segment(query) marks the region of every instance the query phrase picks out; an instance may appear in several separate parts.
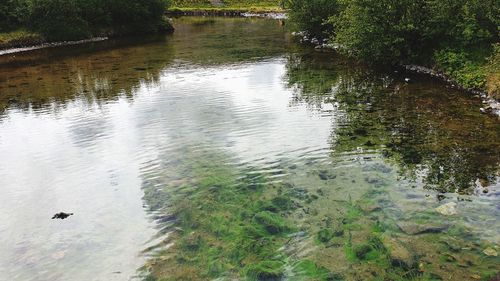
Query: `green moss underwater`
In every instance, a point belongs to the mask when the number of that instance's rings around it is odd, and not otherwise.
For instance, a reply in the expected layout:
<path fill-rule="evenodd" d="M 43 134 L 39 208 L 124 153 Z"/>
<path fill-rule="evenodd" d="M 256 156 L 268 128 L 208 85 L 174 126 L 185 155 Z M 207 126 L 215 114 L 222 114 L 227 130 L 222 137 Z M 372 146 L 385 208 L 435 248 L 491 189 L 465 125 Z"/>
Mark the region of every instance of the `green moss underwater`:
<path fill-rule="evenodd" d="M 387 202 L 388 191 L 381 187 L 376 190 L 369 190 L 360 196 L 333 193 L 336 182 L 335 171 L 328 171 L 329 177 L 324 177 L 325 171 L 314 166 L 304 167 L 305 174 L 315 179 L 308 180 L 313 187 L 323 183 L 322 189 L 303 188 L 290 177 L 277 178 L 273 169 L 267 171 L 253 167 L 234 167 L 223 154 L 207 154 L 200 156 L 189 155 L 184 159 L 196 159 L 191 162 L 187 160 L 177 161 L 177 167 L 163 177 L 169 178 L 170 184 L 157 189 L 155 182 L 149 182 L 145 189 L 145 200 L 155 214 L 163 214 L 163 228 L 159 235 L 165 235 L 164 241 L 153 250 L 152 258 L 143 269 L 145 280 L 346 280 L 445 280 L 450 276 L 467 275 L 472 280 L 488 280 L 498 273 L 498 257 L 485 256 L 482 252 L 486 244 L 472 241 L 465 230 L 458 227 L 447 229 L 448 233 L 430 231 L 416 235 L 407 235 L 401 231 L 396 218 L 385 213 L 381 205 L 390 206 Z M 436 219 L 436 215 L 431 212 L 414 220 L 424 225 Z M 278 164 L 278 169 L 299 169 L 294 165 Z M 450 240 L 455 247 L 450 250 Z"/>

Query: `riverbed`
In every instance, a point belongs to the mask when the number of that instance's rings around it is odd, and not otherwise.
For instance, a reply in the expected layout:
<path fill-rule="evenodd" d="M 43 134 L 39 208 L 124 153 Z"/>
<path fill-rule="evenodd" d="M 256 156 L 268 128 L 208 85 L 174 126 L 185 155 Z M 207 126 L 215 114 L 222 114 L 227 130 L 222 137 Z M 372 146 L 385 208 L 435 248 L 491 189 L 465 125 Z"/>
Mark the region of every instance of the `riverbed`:
<path fill-rule="evenodd" d="M 500 121 L 494 116 L 480 114 L 481 99 L 421 75 L 369 68 L 331 52 L 319 52 L 294 40 L 285 21 L 257 18 L 183 17 L 174 20 L 175 33 L 171 35 L 121 39 L 0 56 L 0 269 L 0 280 L 262 280 L 492 280 L 500 271 Z M 74 213 L 64 220 L 51 219 L 58 212 Z"/>

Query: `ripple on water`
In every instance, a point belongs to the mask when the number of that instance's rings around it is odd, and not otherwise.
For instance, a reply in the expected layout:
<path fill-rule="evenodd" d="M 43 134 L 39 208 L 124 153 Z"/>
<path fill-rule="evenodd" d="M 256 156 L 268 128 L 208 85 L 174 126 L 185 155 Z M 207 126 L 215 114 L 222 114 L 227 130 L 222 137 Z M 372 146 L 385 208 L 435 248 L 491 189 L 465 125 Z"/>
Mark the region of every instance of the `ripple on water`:
<path fill-rule="evenodd" d="M 254 224 L 253 214 L 280 209 L 265 200 L 275 199 L 286 210 L 280 213 L 298 230 L 290 234 L 278 254 L 285 253 L 291 257 L 286 276 L 299 278 L 295 261 L 307 258 L 330 270 L 365 280 L 371 272 L 385 274 L 383 270 L 361 261 L 351 263 L 346 258 L 347 245 L 364 246 L 375 229 L 395 236 L 408 244 L 428 267 L 439 263 L 437 250 L 444 245 L 436 232 L 422 236 L 407 236 L 396 222 L 440 223 L 451 222 L 450 233 L 461 239 L 464 234 L 474 248 L 463 256 L 476 258 L 486 243 L 497 243 L 500 227 L 498 201 L 498 120 L 476 113 L 477 104 L 461 94 L 429 81 L 418 81 L 410 85 L 399 85 L 396 77 L 387 77 L 358 66 L 352 66 L 334 55 L 285 50 L 290 43 L 281 27 L 274 22 L 226 19 L 215 21 L 215 35 L 195 29 L 189 24 L 179 26 L 185 32 L 155 41 L 104 47 L 93 52 L 65 49 L 56 54 L 40 50 L 14 68 L 3 68 L 0 60 L 0 80 L 17 86 L 10 89 L 0 82 L 0 189 L 0 275 L 16 280 L 123 280 L 133 276 L 146 257 L 137 255 L 143 250 L 154 261 L 168 260 L 168 255 L 155 260 L 158 249 L 175 249 L 181 240 L 196 250 L 196 240 L 183 236 L 179 209 L 196 210 L 208 206 L 198 223 L 225 222 L 236 229 L 241 226 L 223 218 L 238 214 L 234 221 Z M 457 217 L 441 217 L 434 211 L 439 205 L 459 199 Z M 479 195 L 469 192 L 470 183 L 477 181 L 491 192 Z M 74 216 L 62 221 L 49 220 L 59 211 L 73 212 Z M 465 269 L 446 263 L 444 269 L 462 274 Z M 166 270 L 184 269 L 185 264 L 165 264 Z M 245 272 L 239 263 L 230 265 L 233 274 Z M 227 191 L 219 202 L 214 195 L 220 190 Z M 327 230 L 319 240 L 318 234 L 329 226 L 332 230 L 333 239 Z M 247 32 L 249 24 L 255 27 L 255 37 Z M 227 208 L 225 216 L 210 211 Z M 234 46 L 224 47 L 229 34 Z M 274 216 L 260 213 L 261 222 Z M 216 229 L 218 234 L 226 232 L 222 223 Z M 490 263 L 474 263 L 474 270 Z M 200 264 L 198 269 L 203 270 L 207 263 Z M 250 204 L 250 214 L 243 212 Z"/>

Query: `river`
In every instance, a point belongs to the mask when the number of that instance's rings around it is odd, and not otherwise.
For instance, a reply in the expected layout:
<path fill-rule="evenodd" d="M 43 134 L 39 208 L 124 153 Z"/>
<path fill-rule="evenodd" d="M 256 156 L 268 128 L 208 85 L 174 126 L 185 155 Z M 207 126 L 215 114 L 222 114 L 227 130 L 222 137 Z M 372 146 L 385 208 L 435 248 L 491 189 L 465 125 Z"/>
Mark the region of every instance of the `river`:
<path fill-rule="evenodd" d="M 254 279 L 259 280 L 490 280 L 500 272 L 500 122 L 498 117 L 480 114 L 481 100 L 427 77 L 390 70 L 374 69 L 330 52 L 320 52 L 294 41 L 284 21 L 253 18 L 183 17 L 174 19 L 175 32 L 171 35 L 111 40 L 0 56 L 0 280 L 210 280 Z M 65 220 L 51 219 L 57 212 L 72 212 Z"/>

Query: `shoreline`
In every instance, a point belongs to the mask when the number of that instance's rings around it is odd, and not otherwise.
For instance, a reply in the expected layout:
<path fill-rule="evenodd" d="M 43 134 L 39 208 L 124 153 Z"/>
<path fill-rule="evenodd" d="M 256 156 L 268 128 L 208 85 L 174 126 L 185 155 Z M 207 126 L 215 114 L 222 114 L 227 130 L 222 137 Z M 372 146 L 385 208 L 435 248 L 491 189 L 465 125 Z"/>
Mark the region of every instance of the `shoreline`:
<path fill-rule="evenodd" d="M 475 96 L 480 98 L 485 106 L 480 108 L 480 112 L 484 114 L 492 114 L 500 117 L 500 101 L 496 100 L 488 95 L 485 91 L 483 91 L 476 89 L 467 88 L 462 85 L 455 80 L 450 77 L 440 70 L 436 70 L 428 67 L 417 65 L 403 65 L 399 67 L 402 67 L 405 71 L 413 73 L 426 75 L 439 80 L 453 88 L 469 93 Z"/>
<path fill-rule="evenodd" d="M 257 9 L 247 8 L 249 9 L 241 8 L 175 8 L 166 11 L 166 15 L 174 17 L 187 16 L 211 16 L 234 17 L 260 17 L 276 19 L 286 19 L 287 17 L 286 11 L 279 9 Z"/>
<path fill-rule="evenodd" d="M 215 8 L 176 8 L 170 9 L 165 12 L 165 15 L 173 17 L 190 16 L 210 16 L 233 17 L 255 18 L 254 17 L 282 20 L 287 18 L 286 11 L 278 8 L 265 8 L 261 9 L 252 7 L 248 8 Z M 65 46 L 104 41 L 112 37 L 111 35 L 99 36 L 86 39 L 70 41 L 63 41 L 49 42 L 40 35 L 35 35 L 31 34 L 25 37 L 20 37 L 6 42 L 0 43 L 0 56 L 53 47 Z"/>
<path fill-rule="evenodd" d="M 479 109 L 482 114 L 491 114 L 500 117 L 500 101 L 490 97 L 486 91 L 475 89 L 465 87 L 445 73 L 441 70 L 419 65 L 407 64 L 396 66 L 396 67 L 408 72 L 416 74 L 421 74 L 438 80 L 454 88 L 480 98 L 485 106 Z M 292 36 L 298 38 L 301 43 L 308 43 L 315 47 L 313 48 L 318 51 L 327 50 L 336 51 L 341 47 L 335 44 L 332 44 L 324 39 L 310 38 L 306 32 L 292 32 Z"/>
<path fill-rule="evenodd" d="M 76 45 L 88 43 L 99 42 L 104 41 L 109 39 L 109 37 L 94 37 L 92 38 L 79 40 L 71 41 L 45 42 L 47 41 L 36 41 L 24 43 L 17 46 L 4 49 L 0 49 L 0 57 L 6 55 L 15 54 L 30 51 L 41 49 L 57 47 L 66 46 Z"/>
<path fill-rule="evenodd" d="M 408 64 L 398 66 L 409 73 L 422 74 L 439 80 L 453 88 L 469 93 L 480 98 L 485 106 L 480 109 L 481 113 L 486 114 L 493 114 L 500 118 L 500 101 L 489 96 L 485 91 L 467 88 L 462 85 L 447 75 L 442 71 L 424 66 Z M 208 8 L 204 9 L 194 8 L 187 8 L 179 9 L 177 8 L 166 11 L 166 15 L 174 17 L 191 16 L 211 16 L 234 17 L 243 17 L 250 18 L 255 17 L 282 20 L 287 18 L 287 14 L 282 10 L 281 11 L 269 9 L 258 10 L 246 9 L 216 8 Z M 87 39 L 71 41 L 47 42 L 42 38 L 37 36 L 29 36 L 26 38 L 21 38 L 4 44 L 0 44 L 0 56 L 10 55 L 25 52 L 42 49 L 83 44 L 104 41 L 109 39 L 109 36 L 95 37 Z M 305 32 L 292 32 L 292 36 L 300 38 L 300 43 L 310 43 L 317 51 L 326 50 L 336 50 L 340 47 L 334 44 L 330 44 L 325 40 L 319 40 L 316 38 L 310 38 Z"/>

